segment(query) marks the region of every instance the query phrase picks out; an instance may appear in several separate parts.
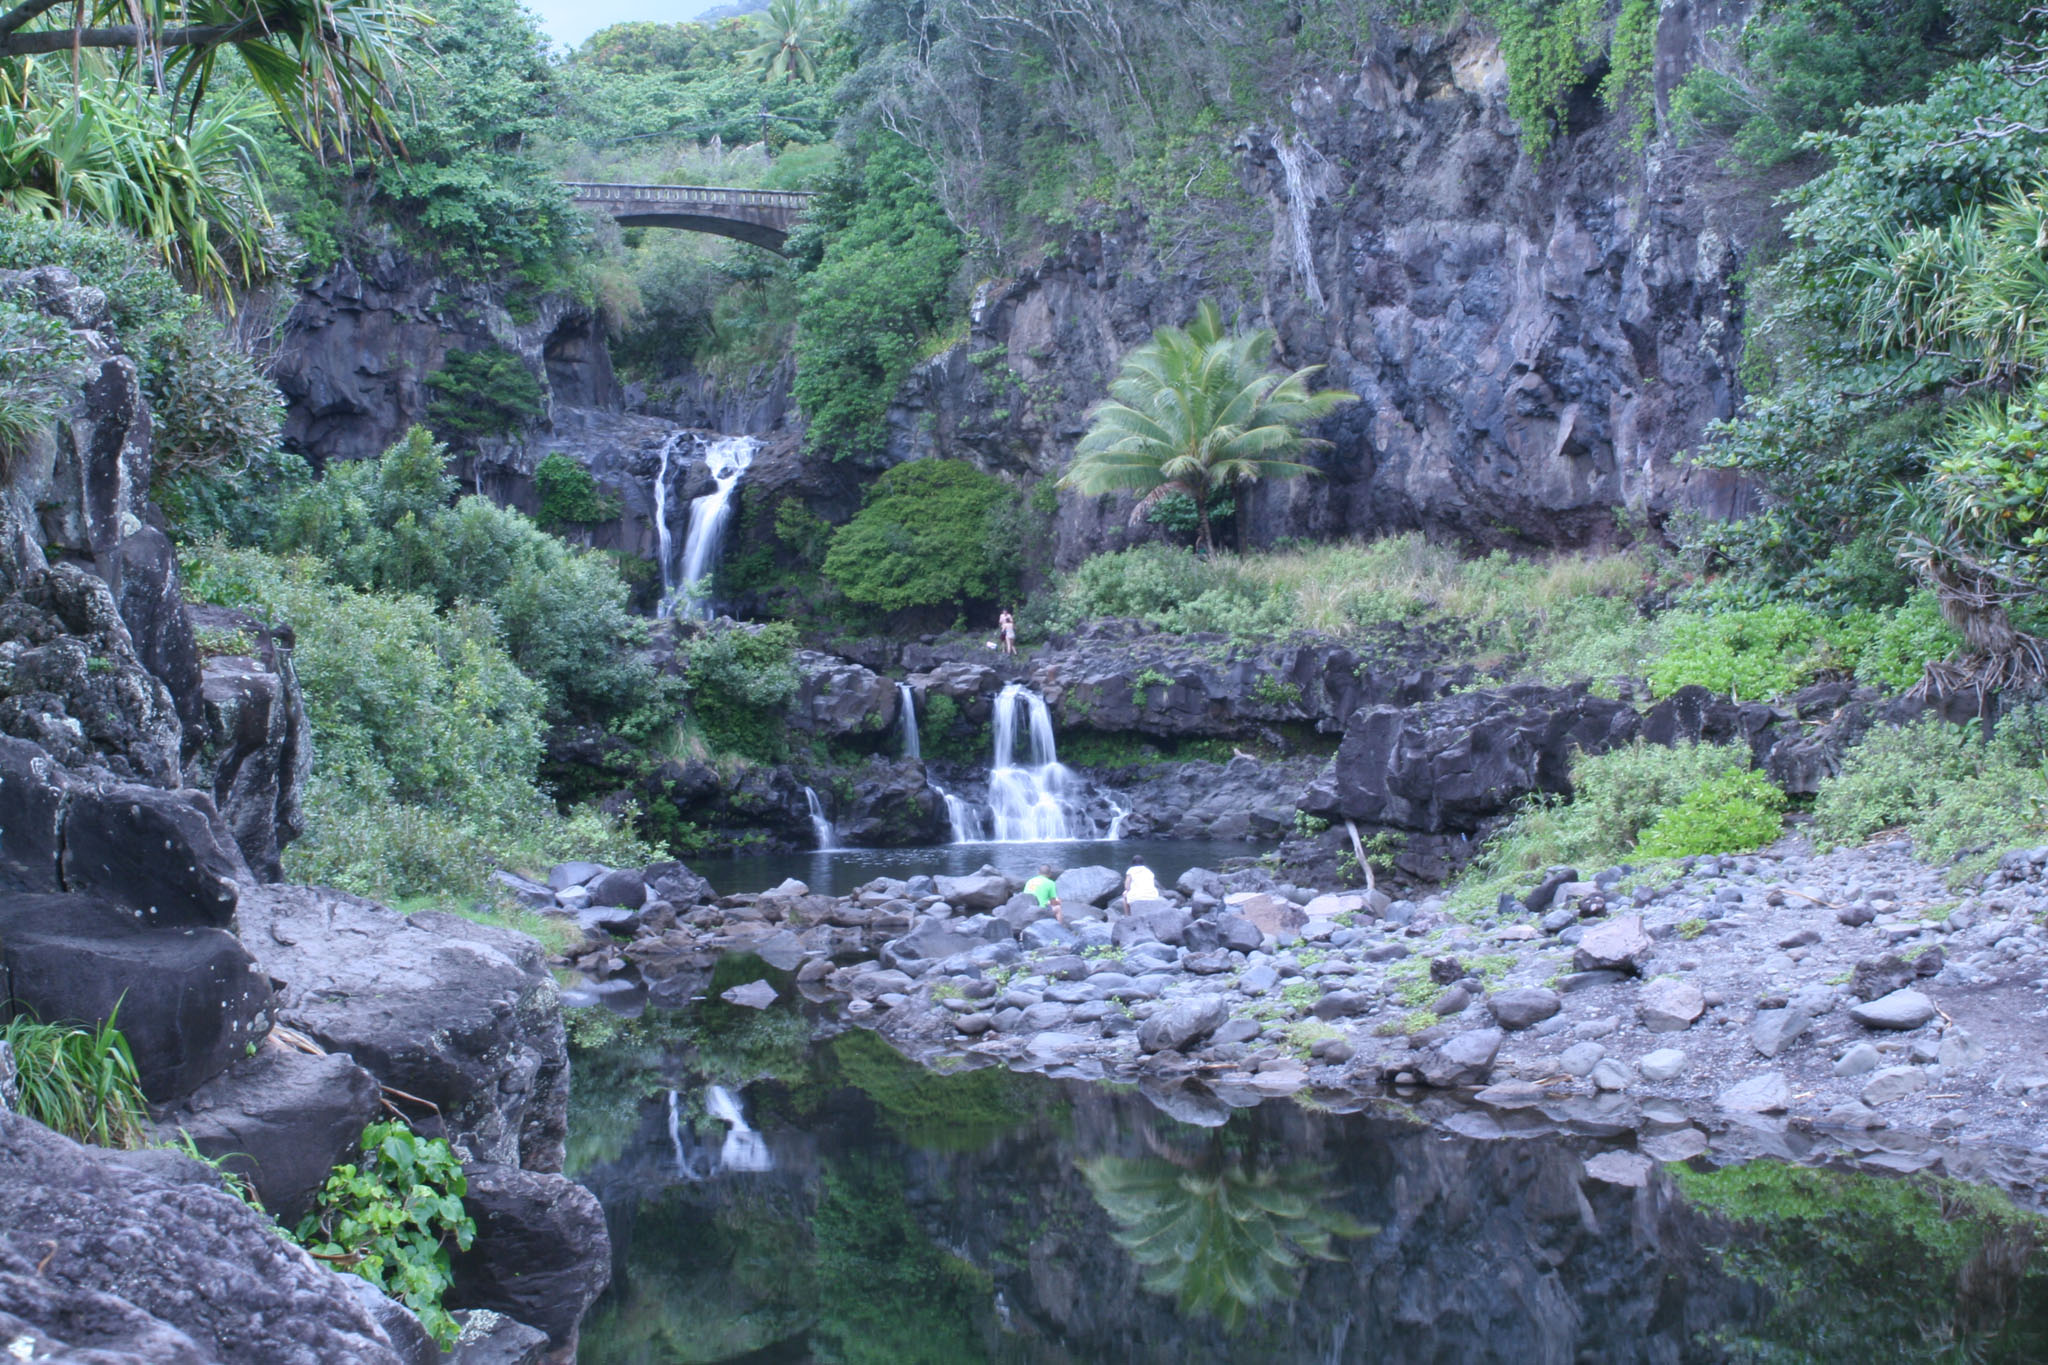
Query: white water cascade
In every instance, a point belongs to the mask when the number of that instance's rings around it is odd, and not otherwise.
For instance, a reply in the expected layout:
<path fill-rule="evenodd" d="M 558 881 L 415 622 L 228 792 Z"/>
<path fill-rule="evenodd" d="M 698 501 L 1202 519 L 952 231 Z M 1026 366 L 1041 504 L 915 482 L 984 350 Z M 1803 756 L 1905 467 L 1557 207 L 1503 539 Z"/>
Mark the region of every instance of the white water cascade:
<path fill-rule="evenodd" d="M 946 805 L 951 831 L 951 842 L 956 844 L 986 842 L 988 837 L 981 811 L 967 800 L 932 783 L 932 787 L 941 797 Z"/>
<path fill-rule="evenodd" d="M 692 500 L 678 581 L 671 587 L 665 571 L 662 616 L 673 614 L 675 597 L 685 600 L 686 609 L 709 620 L 711 612 L 709 601 L 697 598 L 695 591 L 717 567 L 734 491 L 753 460 L 759 442 L 752 436 L 723 436 L 707 444 L 703 455 L 715 482 L 714 491 Z M 657 484 L 657 522 L 663 527 L 662 536 L 666 561 L 665 497 Z M 666 482 L 667 446 L 663 450 L 662 481 Z"/>
<path fill-rule="evenodd" d="M 988 788 L 993 840 L 1031 842 L 1096 838 L 1094 826 L 1081 808 L 1085 796 L 1076 777 L 1058 761 L 1050 712 L 1043 698 L 1014 681 L 1003 688 L 993 706 L 994 753 Z M 1025 718 L 1029 741 L 1029 763 L 1021 766 L 1017 761 L 1017 730 L 1020 711 Z"/>
<path fill-rule="evenodd" d="M 667 515 L 670 460 L 675 447 L 684 439 L 687 433 L 678 431 L 671 434 L 660 448 L 658 468 L 652 491 L 654 512 L 653 516 L 658 548 L 658 565 L 663 592 L 657 608 L 658 616 L 665 618 L 671 614 L 675 585 L 675 566 Z"/>
<path fill-rule="evenodd" d="M 817 851 L 832 851 L 837 848 L 836 832 L 815 790 L 805 785 L 804 790 L 809 816 L 817 843 Z"/>
<path fill-rule="evenodd" d="M 915 707 L 915 698 L 913 689 L 908 682 L 898 682 L 897 687 L 899 696 L 900 722 L 904 757 L 921 759 L 920 742 Z"/>
<path fill-rule="evenodd" d="M 745 1172 L 764 1172 L 773 1169 L 773 1159 L 764 1137 L 746 1123 L 737 1097 L 724 1087 L 715 1084 L 708 1087 L 705 1098 L 706 1112 L 729 1126 L 720 1154 L 721 1169 Z"/>

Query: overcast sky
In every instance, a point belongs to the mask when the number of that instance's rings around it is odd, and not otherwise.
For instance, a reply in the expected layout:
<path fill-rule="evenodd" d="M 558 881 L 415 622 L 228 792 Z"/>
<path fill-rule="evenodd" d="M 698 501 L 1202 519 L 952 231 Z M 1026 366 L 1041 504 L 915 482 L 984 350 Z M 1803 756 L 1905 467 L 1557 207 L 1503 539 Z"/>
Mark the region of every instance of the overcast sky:
<path fill-rule="evenodd" d="M 694 19 L 701 12 L 718 4 L 722 0 L 526 0 L 527 5 L 539 15 L 544 30 L 558 45 L 575 46 L 600 29 L 616 23 L 640 20 L 671 23 Z"/>

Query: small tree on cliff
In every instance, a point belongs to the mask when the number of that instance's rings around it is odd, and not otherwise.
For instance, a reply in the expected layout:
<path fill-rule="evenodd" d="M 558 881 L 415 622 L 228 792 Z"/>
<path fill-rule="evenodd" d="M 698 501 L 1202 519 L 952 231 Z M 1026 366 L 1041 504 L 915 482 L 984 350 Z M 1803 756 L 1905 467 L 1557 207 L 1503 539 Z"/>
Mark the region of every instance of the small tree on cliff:
<path fill-rule="evenodd" d="M 1127 490 L 1141 495 L 1131 518 L 1136 523 L 1161 497 L 1178 492 L 1191 498 L 1197 511 L 1197 552 L 1212 550 L 1209 507 L 1212 494 L 1264 478 L 1286 478 L 1317 472 L 1292 457 L 1317 441 L 1299 430 L 1357 396 L 1337 389 L 1311 393 L 1307 381 L 1321 366 L 1280 374 L 1267 364 L 1277 338 L 1270 328 L 1226 335 L 1217 306 L 1204 301 L 1189 328 L 1162 328 L 1127 357 L 1108 397 L 1090 412 L 1091 424 L 1061 485 L 1092 495 Z"/>

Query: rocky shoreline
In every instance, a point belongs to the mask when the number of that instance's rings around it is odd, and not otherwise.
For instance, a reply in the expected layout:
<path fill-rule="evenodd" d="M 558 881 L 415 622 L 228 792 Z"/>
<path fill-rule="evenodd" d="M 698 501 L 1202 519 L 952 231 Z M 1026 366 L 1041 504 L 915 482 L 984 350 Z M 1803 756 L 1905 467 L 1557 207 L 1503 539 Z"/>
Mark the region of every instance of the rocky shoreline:
<path fill-rule="evenodd" d="M 1762 854 L 1695 859 L 1657 871 L 1557 869 L 1525 903 L 1460 920 L 1439 895 L 1419 900 L 1284 884 L 1265 868 L 1187 873 L 1162 901 L 1123 907 L 1114 868 L 1072 868 L 1060 878 L 1067 923 L 1059 924 L 1002 874 L 875 881 L 846 897 L 817 896 L 795 881 L 761 894 L 647 903 L 605 921 L 608 937 L 574 959 L 591 977 L 643 975 L 651 1005 L 681 1005 L 706 987 L 710 965 L 726 953 L 755 953 L 767 968 L 725 998 L 761 1008 L 792 990 L 845 1024 L 874 1028 L 906 1054 L 937 1065 L 999 1065 L 1061 1077 L 1137 1084 L 1176 1118 L 1218 1124 L 1231 1109 L 1285 1096 L 1351 1106 L 1392 1098 L 1428 1105 L 1467 1135 L 1507 1135 L 1556 1122 L 1639 1129 L 1642 1155 L 1670 1162 L 1725 1148 L 1782 1155 L 1818 1143 L 1898 1171 L 1936 1168 L 2017 1186 L 2048 1172 L 2048 1149 L 2035 1114 L 2048 1095 L 2041 1021 L 2048 1009 L 2048 848 L 2011 853 L 1977 888 L 1956 892 L 1902 840 L 1817 855 L 1795 834 Z"/>

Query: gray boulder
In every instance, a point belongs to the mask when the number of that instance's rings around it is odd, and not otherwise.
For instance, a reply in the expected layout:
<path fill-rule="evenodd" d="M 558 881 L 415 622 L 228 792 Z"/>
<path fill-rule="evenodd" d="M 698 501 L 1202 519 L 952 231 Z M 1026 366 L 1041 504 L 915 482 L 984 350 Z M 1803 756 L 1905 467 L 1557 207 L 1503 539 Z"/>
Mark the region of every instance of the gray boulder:
<path fill-rule="evenodd" d="M 1090 865 L 1065 869 L 1055 879 L 1056 893 L 1064 907 L 1069 910 L 1082 905 L 1102 907 L 1121 893 L 1124 877 L 1122 873 L 1106 866 Z"/>
<path fill-rule="evenodd" d="M 633 910 L 639 910 L 648 900 L 648 890 L 643 873 L 637 869 L 617 869 L 605 873 L 585 884 L 593 907 L 617 907 Z"/>
<path fill-rule="evenodd" d="M 650 865 L 641 871 L 651 899 L 663 900 L 682 909 L 716 900 L 716 892 L 707 880 L 680 862 L 670 861 Z"/>
<path fill-rule="evenodd" d="M 1931 1000 L 1919 991 L 1904 989 L 1852 1007 L 1850 1013 L 1852 1019 L 1868 1028 L 1901 1031 L 1919 1028 L 1934 1018 L 1937 1012 Z"/>
<path fill-rule="evenodd" d="M 226 927 L 234 916 L 239 882 L 251 879 L 239 851 L 205 793 L 124 784 L 76 791 L 64 817 L 63 877 L 66 890 L 96 894 L 136 911 L 151 925 Z"/>
<path fill-rule="evenodd" d="M 186 725 L 186 748 L 194 751 L 185 766 L 185 785 L 208 792 L 252 873 L 261 881 L 282 881 L 281 849 L 304 830 L 303 792 L 311 773 L 312 753 L 310 726 L 288 643 L 290 634 L 271 631 L 249 616 L 219 608 L 195 608 L 192 613 L 213 629 L 237 632 L 251 641 L 251 654 L 206 658 L 200 678 L 201 716 Z"/>
<path fill-rule="evenodd" d="M 1513 1031 L 1529 1028 L 1557 1014 L 1561 1006 L 1561 998 L 1554 992 L 1543 988 L 1525 987 L 1500 991 L 1488 998 L 1487 1003 L 1496 1020 L 1503 1029 Z"/>
<path fill-rule="evenodd" d="M 934 879 L 938 895 L 955 908 L 965 912 L 992 911 L 1004 905 L 1013 892 L 1008 878 L 990 868 L 986 870 L 961 877 L 939 876 Z"/>
<path fill-rule="evenodd" d="M 928 917 L 919 921 L 907 934 L 883 947 L 880 956 L 885 964 L 894 967 L 907 963 L 937 961 L 974 950 L 990 940 L 978 934 L 963 932 L 956 926 L 939 917 Z"/>
<path fill-rule="evenodd" d="M 218 1188 L 218 1177 L 197 1162 L 163 1151 L 116 1153 L 78 1145 L 25 1118 L 0 1114 L 0 1271 L 0 1316 L 22 1323 L 46 1341 L 110 1354 L 53 1358 L 152 1362 L 156 1365 L 402 1365 L 405 1360 L 344 1280 L 277 1235 L 269 1219 Z"/>
<path fill-rule="evenodd" d="M 610 1245 L 602 1208 L 589 1190 L 563 1177 L 486 1162 L 465 1163 L 468 1190 L 464 1205 L 477 1224 L 477 1236 L 470 1250 L 453 1254 L 453 1282 L 443 1302 L 450 1308 L 489 1309 L 545 1332 L 553 1348 L 572 1357 L 580 1319 L 610 1279 Z"/>
<path fill-rule="evenodd" d="M 1644 1025 L 1650 1032 L 1677 1032 L 1689 1029 L 1705 1010 L 1704 994 L 1689 982 L 1671 978 L 1662 978 L 1645 984 L 1637 997 L 1637 1013 Z"/>
<path fill-rule="evenodd" d="M 130 1045 L 144 1092 L 154 1102 L 165 1103 L 189 1094 L 260 1042 L 271 1026 L 272 986 L 242 943 L 221 928 L 149 928 L 128 910 L 86 896 L 17 896 L 0 902 L 0 967 L 4 967 L 9 1008 L 42 1020 L 97 1024 L 115 1016 Z"/>
<path fill-rule="evenodd" d="M 1640 914 L 1626 914 L 1596 925 L 1586 930 L 1574 952 L 1574 968 L 1579 972 L 1608 970 L 1638 975 L 1654 950 L 1654 943 L 1646 932 Z"/>
<path fill-rule="evenodd" d="M 61 873 L 64 814 L 73 783 L 69 775 L 40 745 L 21 739 L 0 735 L 0 890 L 15 892 L 55 892 L 64 889 Z"/>
<path fill-rule="evenodd" d="M 1041 919 L 1028 924 L 1020 934 L 1020 940 L 1027 949 L 1036 950 L 1065 951 L 1076 947 L 1080 940 L 1074 931 L 1051 919 Z"/>
<path fill-rule="evenodd" d="M 1782 1112 L 1790 1106 L 1791 1088 L 1786 1076 L 1776 1071 L 1748 1078 L 1723 1090 L 1717 1098 L 1717 1105 L 1721 1110 L 1732 1113 L 1768 1114 Z"/>
<path fill-rule="evenodd" d="M 1229 1018 L 1228 1000 L 1218 994 L 1179 999 L 1158 1010 L 1140 1025 L 1138 1036 L 1140 1047 L 1147 1053 L 1169 1050 L 1181 1051 L 1209 1036 Z"/>
<path fill-rule="evenodd" d="M 1757 1052 L 1766 1057 L 1776 1057 L 1804 1035 L 1812 1020 L 1806 1011 L 1794 1005 L 1783 1008 L 1758 1010 L 1750 1030 L 1750 1042 Z"/>
<path fill-rule="evenodd" d="M 604 865 L 586 861 L 570 861 L 556 865 L 550 869 L 546 883 L 552 891 L 560 892 L 570 888 L 584 886 L 609 871 Z"/>
<path fill-rule="evenodd" d="M 492 880 L 519 904 L 534 909 L 555 909 L 558 904 L 555 892 L 540 884 L 506 870 L 495 870 L 492 875 Z"/>
<path fill-rule="evenodd" d="M 363 1129 L 380 1113 L 380 1092 L 375 1078 L 344 1054 L 312 1055 L 273 1043 L 204 1084 L 162 1119 L 163 1128 L 188 1134 L 199 1151 L 248 1179 L 265 1208 L 287 1227 L 304 1215 L 335 1164 L 354 1159 Z"/>
<path fill-rule="evenodd" d="M 1504 1037 L 1501 1029 L 1479 1029 L 1460 1033 L 1427 1050 L 1411 1067 L 1428 1085 L 1440 1088 L 1483 1084 L 1489 1075 Z"/>
<path fill-rule="evenodd" d="M 541 1170 L 559 1170 L 564 1151 L 568 1072 L 559 996 L 538 944 L 532 938 L 435 911 L 403 916 L 356 896 L 324 888 L 264 886 L 245 893 L 240 908 L 243 938 L 268 975 L 282 982 L 277 1017 L 334 1052 L 347 1052 L 382 1083 L 435 1103 L 448 1137 L 464 1142 L 477 1158 Z"/>

